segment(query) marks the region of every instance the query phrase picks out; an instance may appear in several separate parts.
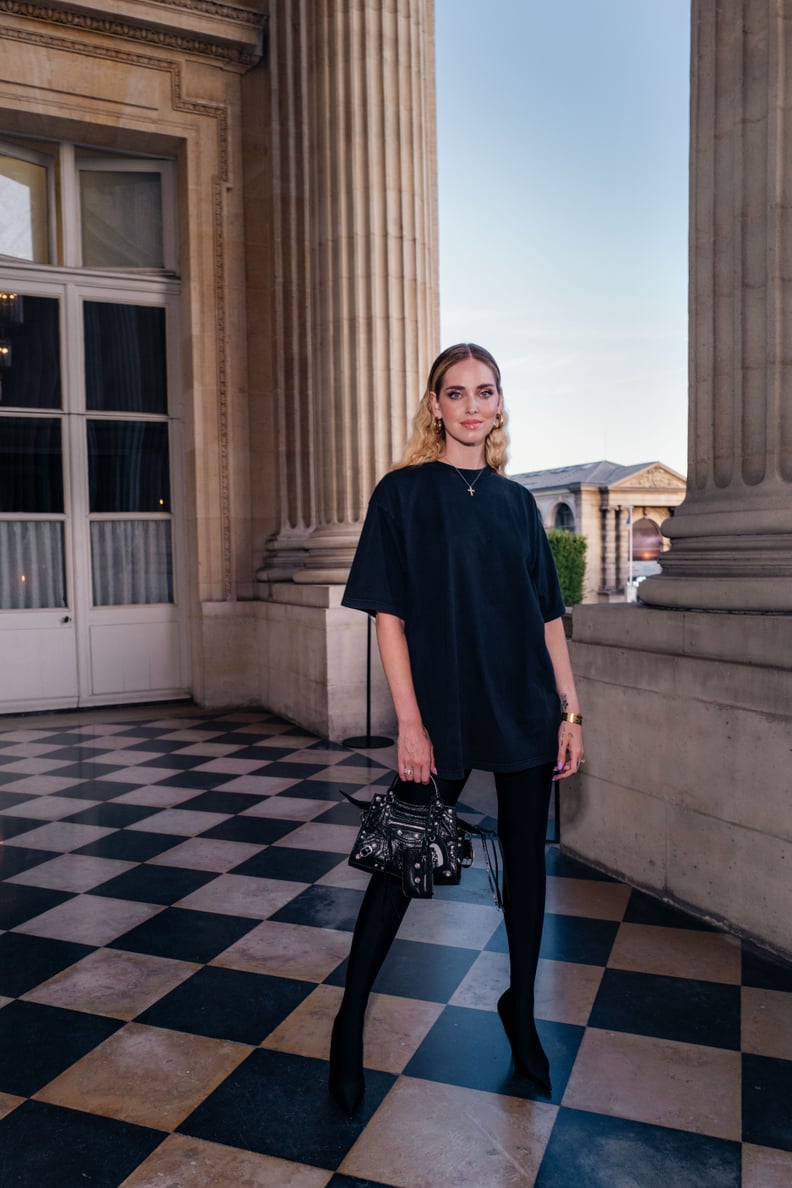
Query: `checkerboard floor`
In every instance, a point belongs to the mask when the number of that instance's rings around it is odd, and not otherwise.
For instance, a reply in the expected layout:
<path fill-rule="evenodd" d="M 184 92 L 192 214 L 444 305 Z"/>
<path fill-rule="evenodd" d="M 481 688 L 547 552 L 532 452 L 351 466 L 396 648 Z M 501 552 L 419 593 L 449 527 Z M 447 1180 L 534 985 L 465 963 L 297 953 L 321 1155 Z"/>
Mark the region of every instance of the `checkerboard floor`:
<path fill-rule="evenodd" d="M 778 1188 L 792 1184 L 792 969 L 548 848 L 548 909 L 538 981 L 538 1026 L 551 1060 L 554 1094 L 548 1102 L 515 1075 L 494 1005 L 508 978 L 504 924 L 489 897 L 481 856 L 459 886 L 412 905 L 374 991 L 366 1032 L 367 1093 L 360 1115 L 348 1122 L 326 1094 L 329 1029 L 343 986 L 346 954 L 365 879 L 345 863 L 359 816 L 337 793 L 386 783 L 393 750 L 349 751 L 264 712 L 208 713 L 185 705 L 0 720 L 0 1178 L 3 1188 L 155 1188 L 448 1187 Z M 475 773 L 462 798 L 471 819 L 485 818 L 494 801 L 488 778 Z"/>

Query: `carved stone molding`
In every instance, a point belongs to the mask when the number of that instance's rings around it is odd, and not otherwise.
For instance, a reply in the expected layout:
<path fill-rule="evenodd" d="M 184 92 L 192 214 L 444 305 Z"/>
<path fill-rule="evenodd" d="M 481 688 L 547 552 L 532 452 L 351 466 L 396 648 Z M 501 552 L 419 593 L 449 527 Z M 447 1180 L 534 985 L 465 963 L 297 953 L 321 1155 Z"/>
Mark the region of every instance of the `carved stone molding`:
<path fill-rule="evenodd" d="M 142 42 L 169 50 L 211 58 L 221 64 L 247 69 L 257 63 L 261 56 L 261 37 L 265 21 L 262 15 L 224 5 L 207 3 L 203 0 L 179 0 L 175 3 L 158 5 L 164 10 L 172 7 L 201 14 L 203 29 L 199 31 L 127 17 L 102 15 L 101 11 L 79 10 L 72 5 L 26 3 L 19 0 L 0 0 L 0 13 L 57 26 L 64 26 L 123 40 Z M 239 41 L 233 38 L 226 27 L 230 23 L 241 25 Z M 213 33 L 208 17 L 224 21 L 224 28 Z"/>

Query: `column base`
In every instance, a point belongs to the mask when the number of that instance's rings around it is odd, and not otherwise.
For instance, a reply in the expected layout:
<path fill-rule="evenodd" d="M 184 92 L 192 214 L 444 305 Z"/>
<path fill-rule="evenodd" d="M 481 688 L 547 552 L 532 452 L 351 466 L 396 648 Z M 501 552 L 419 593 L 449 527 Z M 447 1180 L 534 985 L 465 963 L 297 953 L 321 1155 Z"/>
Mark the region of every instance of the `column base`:
<path fill-rule="evenodd" d="M 788 807 L 789 740 L 792 735 L 792 617 L 664 611 L 631 606 L 583 605 L 575 608 L 572 660 L 586 721 L 586 773 L 565 783 L 561 791 L 563 849 L 658 896 L 789 957 L 792 952 L 788 870 L 792 867 L 792 821 Z"/>
<path fill-rule="evenodd" d="M 343 585 L 298 585 L 283 583 L 270 586 L 267 599 L 256 602 L 258 698 L 260 703 L 316 734 L 339 742 L 350 736 L 361 736 L 367 732 L 367 690 L 366 686 L 367 616 L 340 606 Z M 395 714 L 376 646 L 372 647 L 371 734 L 395 737 Z"/>

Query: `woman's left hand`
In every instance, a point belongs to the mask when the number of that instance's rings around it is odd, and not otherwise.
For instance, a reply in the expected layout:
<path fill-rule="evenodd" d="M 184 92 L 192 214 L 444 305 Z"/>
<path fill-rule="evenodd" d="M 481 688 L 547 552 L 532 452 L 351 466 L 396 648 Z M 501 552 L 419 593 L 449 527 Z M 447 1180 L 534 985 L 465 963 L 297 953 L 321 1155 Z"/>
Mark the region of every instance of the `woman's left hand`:
<path fill-rule="evenodd" d="M 577 773 L 583 761 L 584 752 L 582 726 L 563 721 L 559 729 L 559 745 L 556 765 L 554 771 L 553 780 L 561 780 Z"/>

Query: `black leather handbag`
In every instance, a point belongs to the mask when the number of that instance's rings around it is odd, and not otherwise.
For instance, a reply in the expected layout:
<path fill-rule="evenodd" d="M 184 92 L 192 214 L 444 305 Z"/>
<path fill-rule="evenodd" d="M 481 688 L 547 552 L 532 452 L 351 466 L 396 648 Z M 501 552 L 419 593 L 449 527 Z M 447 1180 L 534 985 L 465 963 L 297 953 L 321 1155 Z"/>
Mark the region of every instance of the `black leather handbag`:
<path fill-rule="evenodd" d="M 397 795 L 402 782 L 397 775 L 386 791 L 376 793 L 370 802 L 362 802 L 340 788 L 342 795 L 362 812 L 361 825 L 349 858 L 350 866 L 372 873 L 381 873 L 400 881 L 405 895 L 416 898 L 432 898 L 435 885 L 457 885 L 460 881 L 462 868 L 474 863 L 473 836 L 481 840 L 491 888 L 496 905 L 502 908 L 496 833 L 458 818 L 454 808 L 443 803 L 436 782 L 432 779 L 426 804 L 415 804 L 402 799 Z"/>

